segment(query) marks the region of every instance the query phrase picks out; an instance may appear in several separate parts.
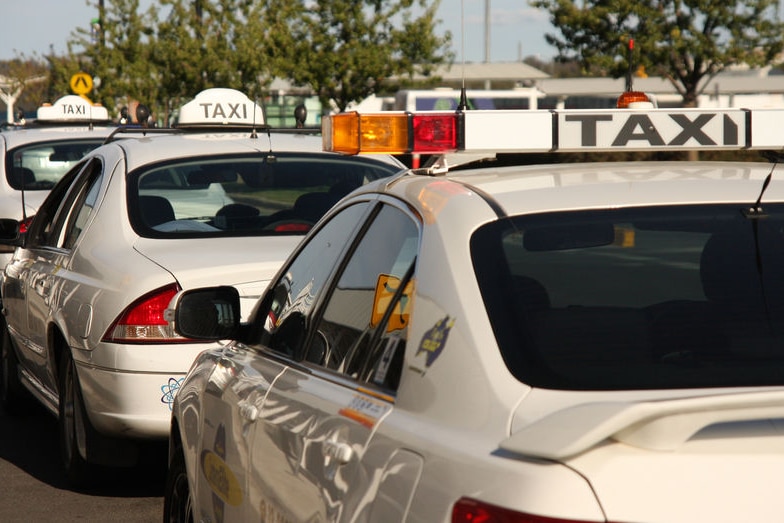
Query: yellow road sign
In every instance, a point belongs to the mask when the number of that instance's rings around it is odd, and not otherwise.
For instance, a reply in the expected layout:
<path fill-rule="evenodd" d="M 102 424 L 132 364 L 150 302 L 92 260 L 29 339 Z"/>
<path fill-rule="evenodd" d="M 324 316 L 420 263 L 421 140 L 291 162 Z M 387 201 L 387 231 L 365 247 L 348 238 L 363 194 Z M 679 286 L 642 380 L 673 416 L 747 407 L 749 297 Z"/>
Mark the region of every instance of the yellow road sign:
<path fill-rule="evenodd" d="M 82 95 L 89 93 L 93 87 L 93 81 L 92 77 L 88 73 L 80 72 L 73 75 L 70 80 L 70 86 L 72 90 L 75 94 Z"/>

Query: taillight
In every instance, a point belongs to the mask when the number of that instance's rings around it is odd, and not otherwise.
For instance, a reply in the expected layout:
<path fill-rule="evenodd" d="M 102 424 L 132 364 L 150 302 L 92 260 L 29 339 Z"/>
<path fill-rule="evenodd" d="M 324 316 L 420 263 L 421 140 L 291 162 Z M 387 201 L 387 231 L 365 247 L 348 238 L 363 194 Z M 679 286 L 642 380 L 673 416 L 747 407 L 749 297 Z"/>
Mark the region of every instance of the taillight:
<path fill-rule="evenodd" d="M 548 517 L 528 514 L 485 503 L 469 498 L 460 498 L 453 508 L 451 521 L 454 523 L 588 523 L 580 520 L 565 519 Z"/>
<path fill-rule="evenodd" d="M 181 288 L 176 284 L 170 284 L 145 295 L 134 302 L 127 308 L 123 312 L 109 329 L 104 337 L 104 341 L 139 343 L 182 342 L 192 341 L 176 334 L 164 317 L 164 313 L 171 300 Z"/>
<path fill-rule="evenodd" d="M 32 216 L 24 219 L 19 222 L 19 233 L 25 233 L 28 231 L 31 224 L 33 220 Z"/>

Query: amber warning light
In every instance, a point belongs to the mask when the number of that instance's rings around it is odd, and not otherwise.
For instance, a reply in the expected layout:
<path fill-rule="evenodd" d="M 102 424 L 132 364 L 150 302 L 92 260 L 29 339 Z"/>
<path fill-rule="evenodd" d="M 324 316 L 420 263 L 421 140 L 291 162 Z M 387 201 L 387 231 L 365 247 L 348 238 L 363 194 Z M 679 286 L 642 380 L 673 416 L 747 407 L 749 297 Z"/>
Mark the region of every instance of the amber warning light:
<path fill-rule="evenodd" d="M 458 120 L 460 116 L 455 113 L 422 113 L 390 112 L 382 114 L 362 114 L 355 112 L 335 114 L 324 120 L 323 137 L 325 150 L 329 150 L 348 154 L 367 153 L 401 154 L 412 150 L 420 152 L 441 152 L 458 150 Z"/>

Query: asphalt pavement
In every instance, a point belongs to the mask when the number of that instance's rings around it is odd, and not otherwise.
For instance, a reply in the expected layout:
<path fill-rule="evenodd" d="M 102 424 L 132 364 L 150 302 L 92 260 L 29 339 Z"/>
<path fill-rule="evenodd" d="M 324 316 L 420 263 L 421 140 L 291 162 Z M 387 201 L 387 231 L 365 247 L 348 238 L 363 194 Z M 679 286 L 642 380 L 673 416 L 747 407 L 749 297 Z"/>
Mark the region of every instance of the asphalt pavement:
<path fill-rule="evenodd" d="M 135 522 L 158 522 L 162 520 L 165 465 L 161 451 L 150 453 L 150 463 L 131 469 L 100 470 L 91 486 L 82 490 L 74 490 L 68 485 L 59 462 L 57 443 L 57 426 L 55 418 L 35 405 L 31 405 L 27 414 L 20 418 L 11 417 L 0 408 L 0 507 L 0 521 L 4 523 L 25 522 L 105 522 L 112 521 Z"/>

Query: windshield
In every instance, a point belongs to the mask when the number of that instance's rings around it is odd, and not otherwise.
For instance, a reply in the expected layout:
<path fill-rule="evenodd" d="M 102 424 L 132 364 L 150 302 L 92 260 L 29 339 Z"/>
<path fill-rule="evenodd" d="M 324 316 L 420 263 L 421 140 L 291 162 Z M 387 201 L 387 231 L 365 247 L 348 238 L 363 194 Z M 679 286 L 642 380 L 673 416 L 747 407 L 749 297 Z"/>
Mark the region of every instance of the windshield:
<path fill-rule="evenodd" d="M 784 205 L 765 205 L 765 217 L 749 219 L 737 205 L 664 207 L 523 216 L 486 225 L 475 233 L 471 245 L 475 268 L 488 313 L 506 363 L 517 378 L 536 387 L 581 390 L 599 390 L 780 385 L 784 382 Z"/>
<path fill-rule="evenodd" d="M 199 237 L 292 234 L 303 234 L 315 224 L 327 210 L 350 191 L 368 182 L 392 175 L 402 169 L 397 165 L 367 158 L 318 153 L 277 153 L 242 157 L 211 157 L 183 159 L 147 167 L 134 173 L 129 182 L 129 205 L 131 222 L 139 235 L 151 237 Z"/>
<path fill-rule="evenodd" d="M 6 157 L 6 175 L 9 185 L 16 190 L 21 190 L 23 186 L 26 191 L 33 190 L 50 190 L 61 177 L 86 154 L 101 145 L 105 138 L 82 140 L 69 140 L 40 142 L 29 144 L 10 150 Z"/>

